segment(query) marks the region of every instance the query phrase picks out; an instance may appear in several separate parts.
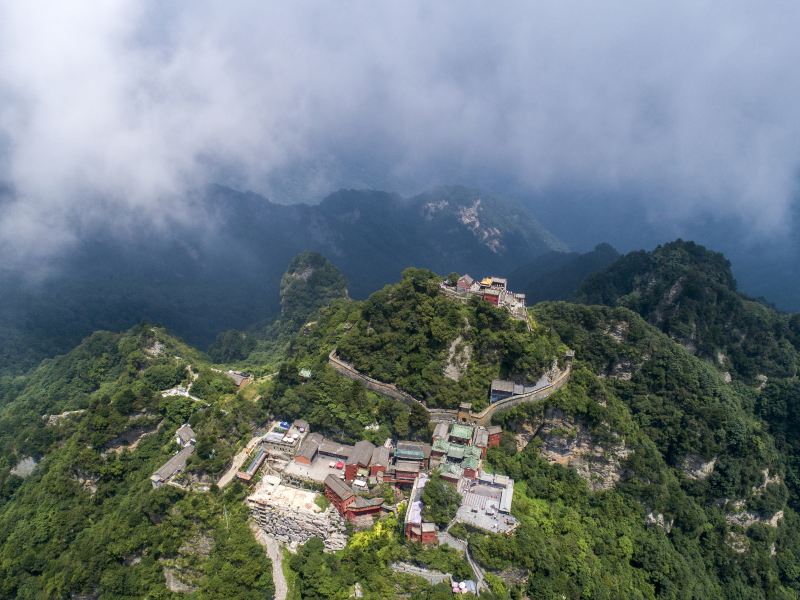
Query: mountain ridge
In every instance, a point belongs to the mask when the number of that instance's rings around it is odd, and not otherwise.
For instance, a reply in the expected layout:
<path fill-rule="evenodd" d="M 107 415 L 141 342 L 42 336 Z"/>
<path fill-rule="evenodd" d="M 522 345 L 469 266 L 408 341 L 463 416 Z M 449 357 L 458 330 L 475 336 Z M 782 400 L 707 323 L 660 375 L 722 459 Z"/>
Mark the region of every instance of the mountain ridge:
<path fill-rule="evenodd" d="M 6 277 L 0 284 L 0 331 L 1 335 L 0 368 L 16 361 L 24 371 L 44 357 L 68 350 L 94 329 L 124 329 L 140 321 L 161 322 L 193 344 L 206 347 L 221 332 L 271 320 L 279 311 L 279 283 L 289 261 L 301 251 L 322 252 L 348 277 L 350 294 L 360 299 L 396 279 L 407 266 L 418 265 L 440 271 L 473 267 L 485 272 L 506 271 L 536 255 L 561 245 L 526 210 L 511 202 L 459 186 L 443 187 L 408 199 L 388 192 L 343 190 L 330 195 L 317 205 L 279 205 L 253 193 L 213 185 L 207 192 L 189 198 L 190 211 L 201 227 L 179 220 L 170 228 L 136 230 L 119 239 L 113 231 L 87 232 L 77 248 L 60 258 L 52 275 L 37 284 L 25 285 L 23 278 Z M 34 343 L 24 352 L 11 351 L 23 337 Z M 447 202 L 448 207 L 426 215 L 425 205 Z"/>
<path fill-rule="evenodd" d="M 589 276 L 578 291 L 578 300 L 583 303 L 627 307 L 642 315 L 645 319 L 693 351 L 710 360 L 720 367 L 753 382 L 758 377 L 794 377 L 800 368 L 800 314 L 781 313 L 763 302 L 749 298 L 738 291 L 728 260 L 722 255 L 693 242 L 678 240 L 659 246 L 652 251 L 637 251 L 622 256 L 606 270 Z"/>
<path fill-rule="evenodd" d="M 336 373 L 327 363 L 330 349 L 339 348 L 367 372 L 447 407 L 484 393 L 494 376 L 535 377 L 568 347 L 576 350 L 571 377 L 566 385 L 541 403 L 522 405 L 494 416 L 506 433 L 485 458 L 491 470 L 515 479 L 512 512 L 520 526 L 507 536 L 453 526 L 450 534 L 469 544 L 470 555 L 486 573 L 489 598 L 542 597 L 676 599 L 793 599 L 800 593 L 797 465 L 800 446 L 787 410 L 797 418 L 797 381 L 771 381 L 762 389 L 743 380 L 727 381 L 721 372 L 628 308 L 557 302 L 541 303 L 530 310 L 532 332 L 486 302 L 458 303 L 439 292 L 437 274 L 409 268 L 401 280 L 360 301 L 340 296 L 304 315 L 279 357 L 279 366 L 262 364 L 252 384 L 238 391 L 223 369 L 156 326 L 140 325 L 123 334 L 97 332 L 64 357 L 48 361 L 4 390 L 0 411 L 0 541 L 0 595 L 31 598 L 45 586 L 58 598 L 75 592 L 124 598 L 163 594 L 172 574 L 196 587 L 200 598 L 246 597 L 257 589 L 269 593 L 271 581 L 252 576 L 270 569 L 246 528 L 243 484 L 235 483 L 222 492 L 150 487 L 149 474 L 174 452 L 173 430 L 188 421 L 198 441 L 184 475 L 190 482 L 211 483 L 225 471 L 237 450 L 266 420 L 303 418 L 313 430 L 345 444 L 365 439 L 379 446 L 386 438 L 428 440 L 432 431 L 426 413 L 376 395 Z M 302 597 L 339 599 L 359 585 L 367 597 L 417 597 L 424 600 L 452 597 L 448 586 L 431 586 L 392 571 L 392 561 L 409 560 L 422 567 L 467 572 L 462 556 L 447 549 L 425 549 L 403 542 L 393 515 L 371 529 L 354 534 L 343 551 L 323 553 L 321 543 L 307 542 L 288 563 L 292 589 Z M 443 375 L 460 338 L 463 347 L 462 386 Z M 160 390 L 191 381 L 191 397 L 161 395 Z M 26 479 L 10 470 L 30 456 L 38 463 Z M 288 270 L 294 282 L 307 271 L 309 257 L 300 257 Z M 133 446 L 122 437 L 139 427 L 154 429 Z M 55 425 L 41 413 L 84 411 L 58 414 Z M 108 450 L 121 442 L 125 447 L 119 453 Z"/>

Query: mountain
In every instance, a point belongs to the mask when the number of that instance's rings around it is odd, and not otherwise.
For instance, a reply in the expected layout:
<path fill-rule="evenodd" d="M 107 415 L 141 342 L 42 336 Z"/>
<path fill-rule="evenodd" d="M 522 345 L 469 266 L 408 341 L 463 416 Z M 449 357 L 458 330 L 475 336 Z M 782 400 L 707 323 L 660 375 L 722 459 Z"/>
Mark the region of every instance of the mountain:
<path fill-rule="evenodd" d="M 471 358 L 458 362 L 462 377 L 457 388 L 476 402 L 492 376 L 535 376 L 567 346 L 577 353 L 569 384 L 540 405 L 527 405 L 495 417 L 510 434 L 488 460 L 494 470 L 516 478 L 515 513 L 522 523 L 512 536 L 494 536 L 472 531 L 457 533 L 468 540 L 473 557 L 501 581 L 493 590 L 521 586 L 520 593 L 531 597 L 750 598 L 797 597 L 800 585 L 789 565 L 800 565 L 798 461 L 796 426 L 800 401 L 796 380 L 771 381 L 766 387 L 728 382 L 724 374 L 627 308 L 544 302 L 531 310 L 534 332 L 517 339 L 513 322 L 501 324 L 503 313 L 480 303 L 471 307 L 447 304 L 428 273 L 409 270 L 400 283 L 375 294 L 362 304 L 332 307 L 294 347 L 298 360 L 311 361 L 319 371 L 331 346 L 369 376 L 391 382 L 436 406 L 454 406 L 464 398 L 451 394 L 445 377 L 454 347 Z M 281 407 L 298 406 L 290 384 L 275 391 L 274 401 Z M 330 587 L 353 585 L 351 576 L 330 575 Z M 344 553 L 354 573 L 364 570 L 358 558 Z M 303 398 L 326 397 L 324 387 L 316 394 L 304 383 Z M 519 372 L 508 359 L 513 356 L 529 366 Z M 779 430 L 775 418 L 785 420 Z"/>
<path fill-rule="evenodd" d="M 428 270 L 406 269 L 400 282 L 374 293 L 360 307 L 360 318 L 345 332 L 337 336 L 336 344 L 340 356 L 362 371 L 382 381 L 390 381 L 433 407 L 456 408 L 461 402 L 471 402 L 477 411 L 489 403 L 486 382 L 498 378 L 533 383 L 552 368 L 554 359 L 560 358 L 559 341 L 545 330 L 530 331 L 522 321 L 512 319 L 507 311 L 490 308 L 489 304 L 476 298 L 463 305 L 442 295 L 439 289 L 440 278 Z"/>
<path fill-rule="evenodd" d="M 620 254 L 611 245 L 603 243 L 596 246 L 594 250 L 586 253 L 564 252 L 551 252 L 538 256 L 530 262 L 510 272 L 508 276 L 511 288 L 526 294 L 527 303 L 531 305 L 541 301 L 573 299 L 584 279 L 590 275 L 604 270 L 619 258 Z"/>
<path fill-rule="evenodd" d="M 169 598 L 169 589 L 191 591 L 199 598 L 238 598 L 273 597 L 270 564 L 248 527 L 246 509 L 236 494 L 187 494 L 172 486 L 152 488 L 149 476 L 176 451 L 175 429 L 190 420 L 200 441 L 189 467 L 200 473 L 220 468 L 232 457 L 237 441 L 265 418 L 263 411 L 251 401 L 233 396 L 234 386 L 227 377 L 210 369 L 202 355 L 158 328 L 141 325 L 123 334 L 96 332 L 67 354 L 44 362 L 13 389 L 1 389 L 0 423 L 0 598 Z M 162 397 L 159 391 L 180 383 L 186 385 L 196 375 L 191 391 L 199 400 L 180 396 Z M 14 464 L 27 464 L 26 471 L 13 471 Z"/>
<path fill-rule="evenodd" d="M 307 323 L 321 309 L 335 300 L 348 298 L 346 278 L 334 265 L 319 253 L 303 252 L 292 259 L 286 271 L 281 278 L 280 291 L 281 312 L 278 318 L 269 324 L 255 323 L 245 330 L 228 330 L 220 333 L 208 349 L 209 356 L 218 363 L 236 363 L 238 367 L 249 371 L 262 372 L 265 368 L 272 369 L 288 350 L 292 337 L 300 326 Z"/>
<path fill-rule="evenodd" d="M 295 329 L 304 323 L 318 310 L 338 298 L 348 298 L 347 281 L 341 272 L 321 254 L 313 252 L 306 252 L 298 255 L 292 260 L 281 279 L 280 291 L 281 307 L 281 319 Z"/>
<path fill-rule="evenodd" d="M 800 314 L 781 313 L 762 301 L 751 299 L 739 293 L 726 258 L 695 243 L 680 240 L 657 247 L 651 252 L 634 252 L 622 257 L 605 271 L 589 277 L 580 289 L 579 298 L 584 302 L 629 307 L 691 352 L 705 359 L 721 371 L 728 382 L 755 386 L 756 392 L 751 402 L 774 436 L 786 462 L 786 482 L 796 496 L 800 491 L 800 388 L 797 377 L 800 367 Z"/>
<path fill-rule="evenodd" d="M 378 191 L 341 190 L 316 205 L 279 205 L 257 195 L 217 186 L 188 199 L 190 220 L 178 218 L 168 228 L 133 222 L 124 235 L 105 231 L 85 231 L 78 246 L 60 258 L 43 278 L 38 274 L 5 273 L 0 279 L 0 371 L 27 369 L 42 358 L 66 351 L 95 329 L 121 330 L 141 321 L 160 322 L 195 345 L 208 346 L 220 331 L 245 328 L 256 322 L 267 322 L 280 311 L 279 283 L 289 261 L 300 252 L 313 251 L 326 255 L 348 278 L 350 295 L 360 299 L 397 278 L 403 269 L 412 265 L 443 271 L 507 272 L 542 253 L 565 248 L 529 212 L 512 202 L 479 191 L 458 187 L 444 187 L 409 198 Z"/>
<path fill-rule="evenodd" d="M 239 448 L 272 417 L 306 419 L 312 429 L 344 443 L 412 438 L 430 440 L 431 428 L 426 412 L 377 395 L 333 370 L 327 358 L 333 348 L 367 374 L 419 396 L 430 406 L 454 406 L 466 398 L 482 402 L 492 377 L 534 378 L 558 365 L 566 347 L 576 351 L 568 383 L 550 397 L 494 415 L 504 431 L 500 446 L 487 452 L 487 469 L 515 479 L 512 512 L 520 525 L 506 536 L 454 525 L 448 533 L 469 546 L 470 558 L 484 570 L 488 598 L 792 599 L 800 596 L 800 490 L 798 479 L 800 397 L 797 378 L 772 378 L 765 384 L 733 379 L 627 307 L 548 302 L 530 309 L 530 327 L 483 302 L 459 303 L 441 294 L 435 274 L 423 269 L 407 269 L 400 280 L 360 301 L 338 296 L 306 317 L 291 337 L 278 370 L 240 390 L 202 354 L 159 328 L 142 324 L 124 333 L 96 332 L 66 355 L 45 361 L 29 374 L 0 382 L 0 597 L 174 598 L 167 586 L 185 585 L 198 598 L 272 597 L 269 563 L 247 527 L 243 484 L 202 491 L 226 471 Z M 283 563 L 294 598 L 346 599 L 358 588 L 366 598 L 450 598 L 450 584 L 432 586 L 423 579 L 391 568 L 400 561 L 466 578 L 473 572 L 463 552 L 447 547 L 426 548 L 403 540 L 396 516 L 390 514 L 371 528 L 351 534 L 346 548 L 328 554 L 319 540 L 308 541 Z M 190 489 L 150 486 L 149 474 L 175 452 L 174 430 L 188 421 L 198 442 L 184 475 Z M 298 283 L 319 259 L 305 254 L 291 266 L 288 289 Z M 690 246 L 686 249 L 700 270 L 720 261 Z M 159 390 L 191 383 L 191 397 L 162 395 Z"/>
<path fill-rule="evenodd" d="M 578 297 L 581 302 L 630 308 L 689 349 L 750 382 L 763 377 L 795 377 L 800 366 L 800 315 L 779 312 L 763 302 L 749 298 L 737 292 L 735 281 L 726 258 L 695 243 L 679 240 L 658 247 L 651 252 L 641 251 L 627 254 L 604 271 L 588 278 L 581 287 Z"/>

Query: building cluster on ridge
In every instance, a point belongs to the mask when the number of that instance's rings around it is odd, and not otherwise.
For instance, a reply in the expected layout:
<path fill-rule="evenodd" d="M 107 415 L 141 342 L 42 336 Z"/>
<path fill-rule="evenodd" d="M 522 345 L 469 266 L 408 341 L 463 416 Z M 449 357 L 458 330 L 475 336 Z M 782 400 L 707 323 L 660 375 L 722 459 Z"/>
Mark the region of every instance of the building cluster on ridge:
<path fill-rule="evenodd" d="M 425 484 L 434 472 L 460 492 L 464 501 L 456 519 L 491 532 L 507 532 L 517 524 L 510 514 L 513 481 L 506 477 L 485 473 L 483 464 L 488 448 L 499 446 L 502 429 L 498 426 L 484 427 L 455 422 L 436 424 L 430 443 L 388 439 L 380 446 L 363 439 L 350 446 L 310 431 L 307 421 L 299 419 L 293 422 L 275 421 L 261 438 L 236 476 L 243 482 L 251 482 L 269 459 L 271 473 L 277 473 L 282 485 L 322 489 L 325 496 L 343 519 L 358 527 L 369 525 L 378 517 L 395 512 L 394 502 L 385 500 L 387 485 L 409 498 L 411 510 L 406 515 L 405 532 L 409 539 L 426 543 L 437 543 L 439 531 L 436 526 L 421 521 L 421 494 Z M 260 484 L 250 503 L 256 511 L 262 510 L 259 504 Z M 270 475 L 269 486 L 275 487 L 275 475 Z M 286 495 L 271 493 L 270 498 Z"/>
<path fill-rule="evenodd" d="M 438 543 L 439 533 L 436 525 L 423 521 L 422 493 L 426 484 L 435 473 L 457 489 L 463 500 L 455 519 L 494 533 L 507 533 L 518 525 L 510 513 L 514 482 L 506 476 L 487 473 L 483 464 L 488 448 L 500 445 L 501 427 L 469 424 L 461 418 L 436 424 L 430 442 L 387 439 L 381 446 L 364 439 L 350 445 L 311 431 L 307 422 L 301 419 L 292 422 L 276 421 L 259 441 L 246 462 L 247 467 L 236 473 L 239 480 L 251 482 L 265 462 L 269 464 L 271 486 L 276 486 L 274 478 L 279 477 L 282 485 L 321 490 L 332 506 L 344 520 L 358 526 L 370 525 L 374 518 L 396 511 L 397 493 L 409 500 L 403 531 L 409 539 L 425 543 Z M 506 278 L 488 277 L 478 281 L 465 274 L 455 282 L 443 282 L 440 287 L 445 294 L 463 301 L 476 294 L 495 306 L 507 308 L 515 318 L 526 319 L 525 296 L 508 290 Z M 550 384 L 545 376 L 533 386 L 498 380 L 492 381 L 489 399 L 493 402 Z M 252 497 L 251 506 L 260 511 L 258 490 Z"/>
<path fill-rule="evenodd" d="M 465 402 L 451 422 L 436 422 L 430 441 L 388 440 L 379 445 L 364 439 L 350 445 L 312 431 L 306 419 L 276 420 L 249 442 L 219 485 L 224 486 L 234 477 L 243 483 L 255 486 L 246 501 L 260 527 L 285 543 L 303 543 L 312 537 L 323 537 L 327 549 L 339 549 L 346 543 L 344 522 L 359 527 L 370 526 L 377 517 L 397 512 L 400 501 L 408 501 L 403 526 L 407 539 L 425 544 L 435 544 L 448 535 L 432 523 L 424 520 L 425 508 L 422 499 L 425 487 L 434 475 L 457 490 L 462 499 L 454 520 L 491 533 L 510 533 L 518 524 L 510 513 L 515 481 L 505 475 L 489 473 L 484 467 L 487 450 L 500 445 L 502 427 L 471 423 L 461 413 L 471 411 L 471 405 Z M 444 293 L 463 302 L 475 294 L 496 306 L 508 309 L 514 318 L 527 319 L 524 294 L 511 293 L 504 278 L 488 277 L 477 282 L 465 274 L 453 285 L 446 281 L 440 286 Z M 176 431 L 175 439 L 180 449 L 150 478 L 154 487 L 166 484 L 183 487 L 180 476 L 197 444 L 191 427 L 186 423 Z M 490 401 L 494 402 L 534 390 L 549 383 L 545 376 L 533 386 L 493 379 L 490 388 Z M 229 370 L 226 374 L 240 388 L 252 382 L 252 374 Z M 300 377 L 307 380 L 314 374 L 306 368 Z M 329 503 L 319 499 L 320 490 Z"/>
<path fill-rule="evenodd" d="M 508 287 L 508 282 L 506 278 L 487 276 L 480 280 L 473 279 L 470 275 L 466 274 L 458 278 L 454 285 L 450 280 L 445 280 L 440 283 L 440 288 L 447 295 L 464 300 L 476 296 L 495 306 L 507 308 L 514 318 L 527 319 L 525 299 L 525 294 L 512 292 Z"/>

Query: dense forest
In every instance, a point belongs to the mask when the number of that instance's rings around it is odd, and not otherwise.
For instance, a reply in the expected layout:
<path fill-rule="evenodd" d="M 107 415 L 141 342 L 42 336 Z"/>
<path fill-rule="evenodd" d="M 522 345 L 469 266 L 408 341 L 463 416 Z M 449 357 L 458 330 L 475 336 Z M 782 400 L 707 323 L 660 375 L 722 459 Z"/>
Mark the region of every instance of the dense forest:
<path fill-rule="evenodd" d="M 438 293 L 439 277 L 426 270 L 407 269 L 400 280 L 360 302 L 346 298 L 343 278 L 320 256 L 299 257 L 283 281 L 283 320 L 257 330 L 229 332 L 218 339 L 213 360 L 153 325 L 139 325 L 124 333 L 97 332 L 66 355 L 47 360 L 28 374 L 0 378 L 0 597 L 33 598 L 271 598 L 273 591 L 271 564 L 249 530 L 240 483 L 218 491 L 214 483 L 246 440 L 270 418 L 306 418 L 313 429 L 339 440 L 430 439 L 428 412 L 378 396 L 338 374 L 327 363 L 331 350 L 378 379 L 394 383 L 433 406 L 452 406 L 464 400 L 485 406 L 489 380 L 498 376 L 524 381 L 535 380 L 570 348 L 576 354 L 569 383 L 550 398 L 494 416 L 505 431 L 500 446 L 489 451 L 486 468 L 516 479 L 512 511 L 520 525 L 509 537 L 454 525 L 449 534 L 468 543 L 471 555 L 486 573 L 485 598 L 791 599 L 800 597 L 800 390 L 794 370 L 793 318 L 738 294 L 723 257 L 682 241 L 649 255 L 626 256 L 582 286 L 587 303 L 541 302 L 530 310 L 531 331 L 504 311 L 481 302 L 457 303 Z M 359 591 L 366 598 L 452 598 L 451 589 L 390 568 L 398 560 L 466 578 L 472 576 L 465 555 L 448 547 L 425 548 L 404 541 L 400 525 L 406 505 L 400 503 L 398 513 L 350 536 L 346 549 L 328 554 L 315 538 L 284 558 L 290 598 L 345 599 Z M 198 444 L 183 478 L 189 489 L 152 488 L 148 476 L 176 450 L 173 433 L 185 421 L 195 430 Z M 458 500 L 449 484 L 435 477 L 425 496 L 427 517 L 446 524 Z M 222 371 L 229 366 L 251 366 L 257 381 L 238 391 Z M 162 396 L 161 390 L 190 383 L 193 397 Z M 747 325 L 733 333 L 726 325 L 729 308 Z M 169 577 L 187 586 L 182 593 L 167 588 Z"/>
<path fill-rule="evenodd" d="M 578 299 L 581 303 L 625 306 L 640 314 L 649 322 L 700 355 L 752 383 L 759 377 L 795 377 L 800 365 L 800 314 L 780 313 L 762 301 L 753 300 L 738 293 L 729 263 L 724 256 L 694 243 L 679 240 L 659 247 L 652 252 L 640 251 L 625 255 L 606 270 L 588 277 L 579 290 Z"/>
<path fill-rule="evenodd" d="M 175 451 L 174 430 L 184 422 L 191 422 L 200 441 L 188 477 L 202 477 L 224 464 L 231 455 L 233 445 L 263 418 L 260 408 L 234 394 L 229 380 L 210 370 L 198 353 L 156 328 L 142 325 L 125 334 L 96 333 L 67 355 L 46 362 L 19 384 L 20 392 L 8 391 L 0 412 L 0 596 L 11 598 L 65 598 L 80 591 L 103 598 L 171 598 L 165 584 L 165 573 L 179 572 L 199 598 L 238 598 L 269 597 L 273 588 L 269 563 L 248 529 L 241 489 L 235 486 L 223 493 L 186 493 L 172 487 L 152 488 L 148 477 Z M 193 390 L 202 402 L 180 397 L 162 398 L 158 391 L 184 381 L 192 371 L 198 375 Z M 10 470 L 25 457 L 38 463 L 31 474 L 23 478 Z"/>
<path fill-rule="evenodd" d="M 357 318 L 338 339 L 338 354 L 360 370 L 381 381 L 391 382 L 432 406 L 452 408 L 463 402 L 471 402 L 477 410 L 488 404 L 488 382 L 500 376 L 523 383 L 534 383 L 551 367 L 563 348 L 556 337 L 537 327 L 530 333 L 522 321 L 512 319 L 507 311 L 495 308 L 475 297 L 464 306 L 445 297 L 437 289 L 442 278 L 426 270 L 407 269 L 399 283 L 381 290 L 362 303 Z M 453 363 L 452 376 L 446 376 L 445 367 Z"/>
<path fill-rule="evenodd" d="M 795 508 L 798 497 L 791 473 L 792 456 L 783 440 L 773 436 L 760 408 L 770 393 L 740 382 L 728 383 L 722 371 L 693 354 L 629 310 L 558 303 L 537 305 L 531 313 L 538 332 L 531 335 L 543 352 L 557 352 L 550 337 L 576 350 L 577 357 L 570 384 L 542 404 L 497 415 L 508 432 L 501 447 L 490 452 L 490 466 L 517 479 L 513 511 L 522 524 L 510 538 L 455 526 L 450 532 L 469 541 L 474 558 L 490 571 L 491 597 L 580 598 L 796 598 L 799 591 L 800 538 Z M 427 314 L 448 315 L 447 309 L 403 311 L 438 301 L 426 292 L 424 273 L 408 272 L 400 286 L 387 288 L 385 298 L 399 318 L 382 323 L 365 309 L 336 317 L 340 349 L 356 328 L 352 320 L 366 317 L 387 340 L 412 338 L 419 331 L 432 331 Z M 551 439 L 537 434 L 520 448 L 527 432 L 533 431 L 557 414 L 563 437 L 586 436 L 601 451 L 581 473 L 552 462 Z M 327 575 L 328 589 L 353 589 L 357 560 L 346 569 Z M 435 511 L 446 511 L 449 504 L 435 486 L 430 501 Z M 436 354 L 426 354 L 442 368 L 443 337 Z M 714 465 L 709 474 L 696 475 L 694 464 Z M 395 542 L 385 539 L 374 551 L 388 552 Z M 393 341 L 373 346 L 379 353 Z M 312 597 L 339 597 L 331 592 Z M 321 327 L 332 326 L 323 316 Z M 345 552 L 340 560 L 354 560 Z"/>

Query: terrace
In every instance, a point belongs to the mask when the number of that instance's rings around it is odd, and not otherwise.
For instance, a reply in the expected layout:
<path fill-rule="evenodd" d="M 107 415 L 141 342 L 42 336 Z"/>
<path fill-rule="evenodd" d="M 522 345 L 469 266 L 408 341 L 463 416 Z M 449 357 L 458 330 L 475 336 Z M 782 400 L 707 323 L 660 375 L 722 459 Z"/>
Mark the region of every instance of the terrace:
<path fill-rule="evenodd" d="M 459 486 L 459 490 L 462 494 L 462 503 L 457 512 L 455 520 L 494 533 L 509 533 L 517 527 L 518 522 L 510 513 L 513 494 L 513 480 L 505 476 L 482 473 L 478 479 L 472 481 L 464 479 Z"/>
<path fill-rule="evenodd" d="M 323 483 L 328 475 L 344 478 L 344 462 L 328 456 L 317 454 L 310 464 L 305 464 L 295 461 L 290 461 L 283 472 L 287 475 L 292 478 L 311 481 L 318 483 Z"/>

